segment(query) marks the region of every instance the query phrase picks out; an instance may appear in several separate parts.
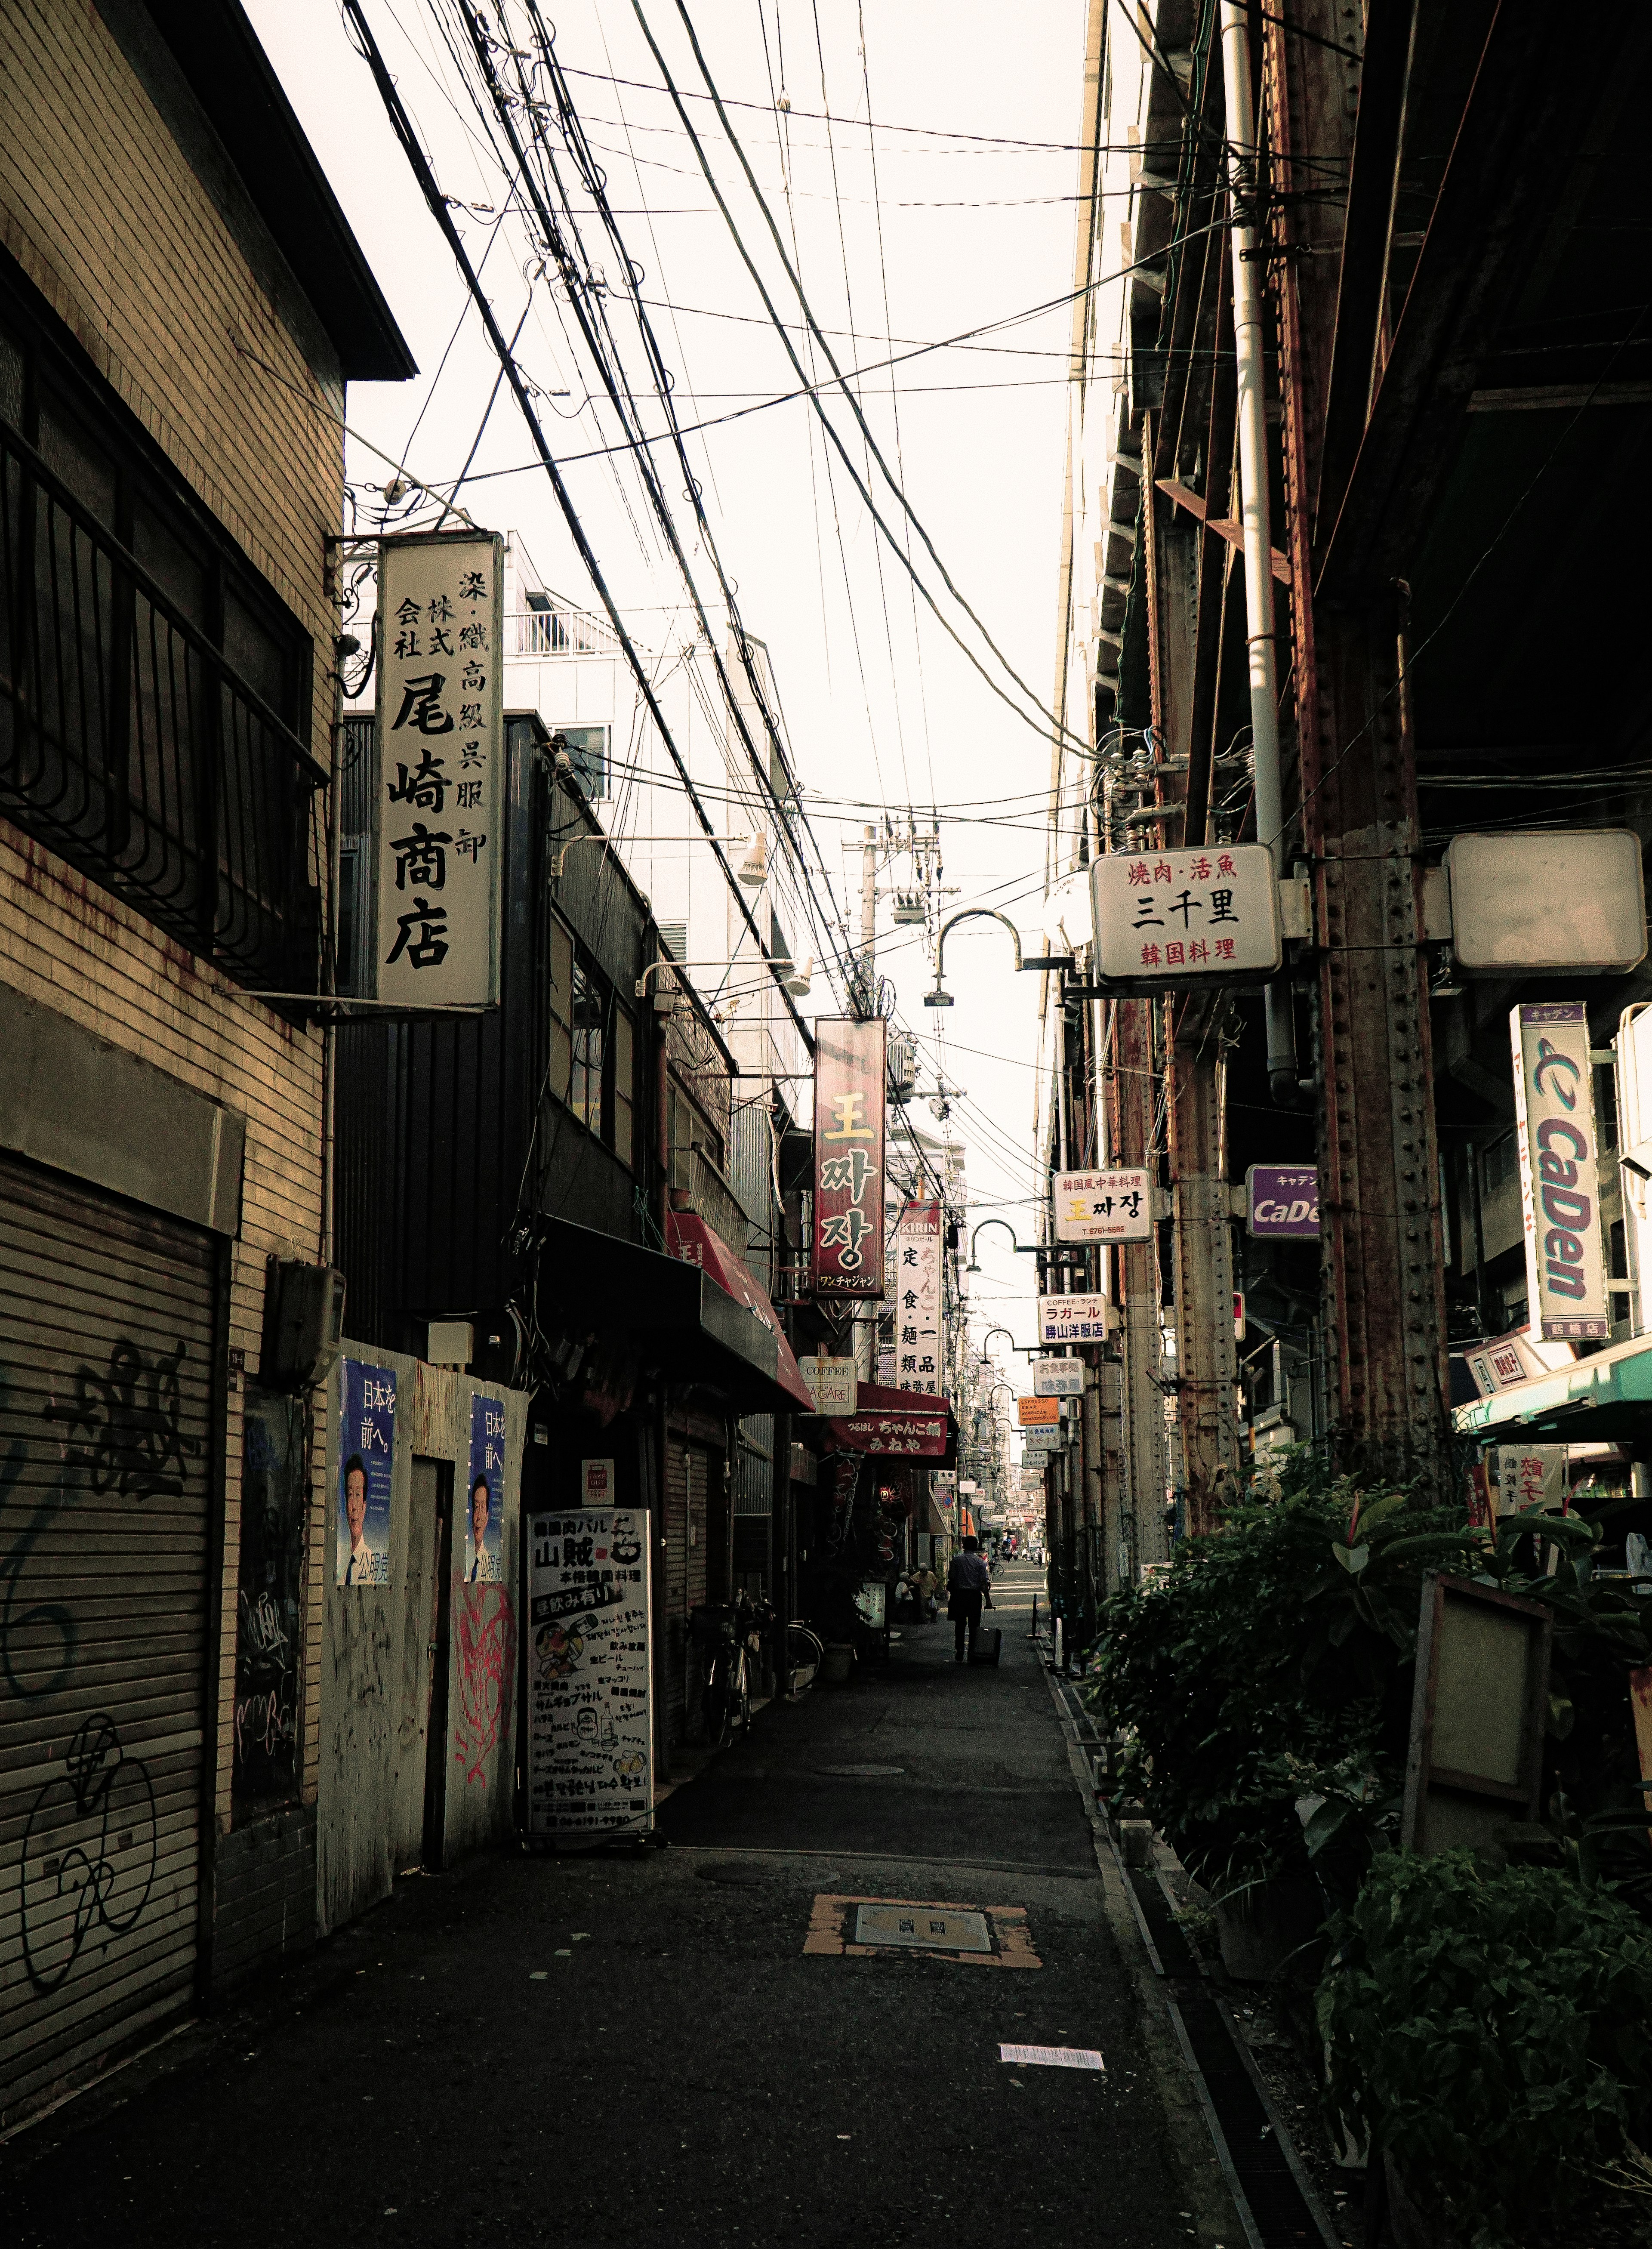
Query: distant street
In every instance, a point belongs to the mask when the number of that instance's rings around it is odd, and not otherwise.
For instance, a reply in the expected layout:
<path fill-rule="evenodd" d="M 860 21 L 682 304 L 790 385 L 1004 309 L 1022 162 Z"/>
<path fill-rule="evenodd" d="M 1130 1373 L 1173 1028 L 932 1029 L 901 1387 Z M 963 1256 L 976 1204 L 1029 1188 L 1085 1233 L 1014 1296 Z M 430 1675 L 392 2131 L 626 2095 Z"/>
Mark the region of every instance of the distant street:
<path fill-rule="evenodd" d="M 341 1931 L 301 1968 L 58 2112 L 0 2151 L 0 2239 L 22 2249 L 102 2239 L 132 2249 L 188 2245 L 525 2241 L 791 2245 L 809 2249 L 953 2249 L 971 2238 L 1048 2249 L 1081 2242 L 1139 2249 L 1238 2238 L 1199 2226 L 1183 2177 L 1210 2171 L 1208 2144 L 1167 2122 L 1146 2052 L 1134 1974 L 1106 1909 L 1086 1812 L 1026 1626 L 1038 1571 L 1001 1572 L 994 1614 L 1005 1631 L 1002 1668 L 955 1668 L 945 1618 L 896 1641 L 889 1673 L 763 1710 L 752 1736 L 667 1799 L 660 1821 L 671 1847 L 634 1860 L 477 1856 L 441 1877 L 403 1881 L 390 1902 Z M 1022 1928 L 1036 1969 L 885 1950 L 870 1957 L 804 1950 L 811 1931 L 855 1911 L 818 1901 L 864 1897 L 1008 1913 L 995 1934 Z M 1105 2072 L 1003 2064 L 1000 2043 L 1099 2050 Z"/>

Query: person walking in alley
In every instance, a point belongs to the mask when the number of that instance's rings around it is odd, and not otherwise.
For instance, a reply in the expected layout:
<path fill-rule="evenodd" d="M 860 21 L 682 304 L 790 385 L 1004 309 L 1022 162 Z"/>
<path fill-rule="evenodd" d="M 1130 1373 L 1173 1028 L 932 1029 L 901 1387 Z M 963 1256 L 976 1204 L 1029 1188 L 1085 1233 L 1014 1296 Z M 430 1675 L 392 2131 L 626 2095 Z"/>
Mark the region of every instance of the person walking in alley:
<path fill-rule="evenodd" d="M 955 1627 L 955 1661 L 962 1663 L 972 1648 L 981 1623 L 983 1605 L 991 1606 L 990 1572 L 974 1536 L 965 1537 L 962 1552 L 953 1557 L 948 1567 L 948 1613 Z"/>

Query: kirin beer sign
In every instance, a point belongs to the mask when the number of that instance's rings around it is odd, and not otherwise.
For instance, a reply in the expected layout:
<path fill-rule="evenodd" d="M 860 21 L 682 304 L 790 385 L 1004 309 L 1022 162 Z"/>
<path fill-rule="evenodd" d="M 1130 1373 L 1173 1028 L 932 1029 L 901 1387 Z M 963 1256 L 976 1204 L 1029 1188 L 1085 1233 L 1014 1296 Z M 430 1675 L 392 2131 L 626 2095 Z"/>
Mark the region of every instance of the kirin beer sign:
<path fill-rule="evenodd" d="M 1516 1086 L 1517 1121 L 1531 1325 L 1544 1339 L 1605 1339 L 1611 1332 L 1598 1196 L 1597 1150 L 1589 1028 L 1582 1002 L 1554 1002 L 1517 1007 L 1510 1015 Z"/>

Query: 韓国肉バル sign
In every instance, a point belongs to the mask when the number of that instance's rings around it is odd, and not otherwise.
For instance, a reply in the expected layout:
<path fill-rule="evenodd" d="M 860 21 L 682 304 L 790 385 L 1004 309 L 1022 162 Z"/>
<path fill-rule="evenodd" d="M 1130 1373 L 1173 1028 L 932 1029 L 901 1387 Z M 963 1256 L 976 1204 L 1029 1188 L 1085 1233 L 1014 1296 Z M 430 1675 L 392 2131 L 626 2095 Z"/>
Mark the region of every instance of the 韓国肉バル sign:
<path fill-rule="evenodd" d="M 1268 845 L 1237 843 L 1189 850 L 1104 854 L 1092 863 L 1091 877 L 1098 966 L 1103 980 L 1119 988 L 1153 992 L 1180 984 L 1264 978 L 1277 970 L 1284 958 L 1277 870 Z"/>

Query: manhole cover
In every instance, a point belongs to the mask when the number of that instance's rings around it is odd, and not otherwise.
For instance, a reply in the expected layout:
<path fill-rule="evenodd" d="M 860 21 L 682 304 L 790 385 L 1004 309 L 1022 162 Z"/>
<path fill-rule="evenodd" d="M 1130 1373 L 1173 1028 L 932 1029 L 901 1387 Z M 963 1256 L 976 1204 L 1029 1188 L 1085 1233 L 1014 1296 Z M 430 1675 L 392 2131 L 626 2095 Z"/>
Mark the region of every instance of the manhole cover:
<path fill-rule="evenodd" d="M 857 1943 L 946 1950 L 949 1951 L 988 1954 L 993 1950 L 985 1915 L 978 1911 L 966 1911 L 916 1906 L 861 1904 L 857 1910 L 856 1939 Z"/>
<path fill-rule="evenodd" d="M 768 1879 L 768 1870 L 761 1865 L 750 1862 L 719 1862 L 698 1867 L 695 1871 L 698 1878 L 729 1886 L 756 1886 Z"/>
<path fill-rule="evenodd" d="M 905 1769 L 893 1765 L 868 1764 L 831 1764 L 817 1769 L 823 1774 L 837 1777 L 899 1777 Z"/>

